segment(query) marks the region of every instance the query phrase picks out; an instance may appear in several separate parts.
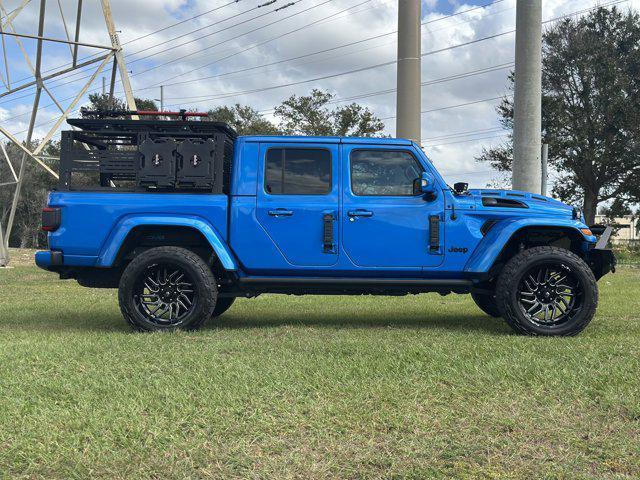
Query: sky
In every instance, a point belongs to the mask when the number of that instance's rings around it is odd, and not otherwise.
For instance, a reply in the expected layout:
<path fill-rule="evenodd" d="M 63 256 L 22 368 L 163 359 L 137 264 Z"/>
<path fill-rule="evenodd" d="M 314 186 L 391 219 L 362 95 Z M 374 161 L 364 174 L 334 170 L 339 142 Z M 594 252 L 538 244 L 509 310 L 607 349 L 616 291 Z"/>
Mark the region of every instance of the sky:
<path fill-rule="evenodd" d="M 165 109 L 193 108 L 204 111 L 213 107 L 238 103 L 252 106 L 270 118 L 274 107 L 293 94 L 306 95 L 315 87 L 333 93 L 339 106 L 354 101 L 371 109 L 386 124 L 385 133 L 395 137 L 396 36 L 398 0 L 278 0 L 265 6 L 271 0 L 110 0 L 135 95 L 142 98 L 160 99 L 160 85 L 164 85 Z M 422 7 L 422 138 L 425 151 L 450 184 L 461 181 L 479 188 L 508 180 L 475 159 L 484 149 L 501 144 L 506 139 L 494 107 L 509 93 L 508 77 L 514 57 L 515 0 L 459 2 L 454 0 L 424 0 Z M 33 101 L 33 86 L 0 98 L 0 125 L 19 138 L 25 137 Z M 12 87 L 32 81 L 32 73 L 13 37 L 3 38 L 7 62 L 0 58 L 0 95 L 6 90 L 7 72 Z M 48 0 L 45 36 L 65 39 L 65 27 L 73 36 L 77 0 Z M 82 69 L 44 82 L 65 109 L 99 66 L 99 61 Z M 80 41 L 100 45 L 110 44 L 99 0 L 84 1 Z M 543 19 L 548 20 L 610 3 L 616 0 L 543 0 Z M 67 45 L 44 42 L 42 70 L 47 74 L 70 66 L 71 53 Z M 43 137 L 53 125 L 59 113 L 51 98 L 43 93 L 34 136 Z M 13 22 L 16 32 L 36 35 L 39 1 L 32 0 Z M 104 77 L 108 86 L 111 64 L 107 65 L 87 91 L 101 91 Z M 95 58 L 103 49 L 79 47 L 79 61 Z M 22 45 L 34 63 L 37 41 L 22 38 Z M 618 8 L 640 8 L 640 0 L 620 1 Z M 10 13 L 22 0 L 4 0 L 4 9 Z M 120 81 L 116 82 L 116 94 L 123 96 Z M 77 105 L 87 104 L 86 94 Z"/>

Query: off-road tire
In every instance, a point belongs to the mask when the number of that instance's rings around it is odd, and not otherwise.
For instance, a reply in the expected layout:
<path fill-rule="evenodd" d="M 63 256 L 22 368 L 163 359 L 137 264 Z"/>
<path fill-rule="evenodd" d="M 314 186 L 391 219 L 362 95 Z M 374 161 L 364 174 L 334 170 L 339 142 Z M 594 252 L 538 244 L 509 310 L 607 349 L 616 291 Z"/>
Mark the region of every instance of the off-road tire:
<path fill-rule="evenodd" d="M 218 297 L 215 307 L 212 314 L 212 317 L 219 317 L 229 309 L 235 301 L 237 299 L 234 297 Z"/>
<path fill-rule="evenodd" d="M 150 249 L 136 256 L 126 268 L 120 280 L 118 298 L 122 314 L 127 321 L 136 331 L 170 331 L 178 329 L 187 330 L 195 330 L 201 327 L 204 322 L 211 317 L 216 305 L 217 295 L 217 284 L 210 267 L 202 258 L 190 250 L 178 247 L 165 246 Z M 140 276 L 144 274 L 151 265 L 164 263 L 165 261 L 178 266 L 189 274 L 193 281 L 193 286 L 197 296 L 192 308 L 179 325 L 173 325 L 161 326 L 151 321 L 135 308 L 134 287 Z"/>
<path fill-rule="evenodd" d="M 483 312 L 492 317 L 497 318 L 501 316 L 500 312 L 497 306 L 495 296 L 487 294 L 471 293 L 472 298 L 476 304 Z"/>
<path fill-rule="evenodd" d="M 579 256 L 568 250 L 562 248 L 543 246 L 525 250 L 516 255 L 506 264 L 499 277 L 496 288 L 496 302 L 501 315 L 505 320 L 517 333 L 535 336 L 574 336 L 581 332 L 594 317 L 598 302 L 598 287 L 593 273 L 589 267 Z M 564 323 L 556 326 L 542 326 L 530 320 L 523 311 L 518 300 L 518 287 L 524 276 L 532 267 L 546 264 L 554 264 L 568 267 L 581 288 L 581 306 L 573 316 Z"/>

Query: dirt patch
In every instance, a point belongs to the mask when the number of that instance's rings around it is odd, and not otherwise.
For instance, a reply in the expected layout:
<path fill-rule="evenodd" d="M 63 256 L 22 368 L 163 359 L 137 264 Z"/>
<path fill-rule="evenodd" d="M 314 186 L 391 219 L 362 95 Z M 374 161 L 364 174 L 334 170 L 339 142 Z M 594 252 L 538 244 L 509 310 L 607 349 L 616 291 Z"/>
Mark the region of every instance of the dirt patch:
<path fill-rule="evenodd" d="M 13 267 L 22 266 L 31 266 L 35 265 L 34 261 L 34 257 L 36 250 L 29 249 L 9 248 L 10 255 L 10 259 L 9 266 Z"/>

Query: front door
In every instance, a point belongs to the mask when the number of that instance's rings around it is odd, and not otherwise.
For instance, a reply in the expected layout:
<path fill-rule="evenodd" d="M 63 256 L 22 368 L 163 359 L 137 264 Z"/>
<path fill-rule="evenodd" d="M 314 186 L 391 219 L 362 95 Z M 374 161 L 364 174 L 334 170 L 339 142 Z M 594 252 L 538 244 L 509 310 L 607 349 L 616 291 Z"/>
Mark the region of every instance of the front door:
<path fill-rule="evenodd" d="M 342 212 L 343 246 L 345 252 L 355 265 L 364 267 L 393 268 L 436 267 L 443 261 L 442 219 L 444 204 L 442 192 L 432 198 L 414 191 L 414 185 L 426 167 L 420 163 L 413 148 L 403 147 L 368 148 L 364 145 L 344 144 L 343 149 L 343 199 Z M 437 235 L 429 235 L 433 230 L 437 230 Z"/>
<path fill-rule="evenodd" d="M 290 266 L 301 267 L 327 267 L 335 264 L 338 259 L 337 239 L 339 226 L 338 217 L 339 193 L 339 144 L 325 144 L 299 143 L 279 144 L 262 144 L 260 156 L 261 161 L 256 214 L 259 222 Z"/>

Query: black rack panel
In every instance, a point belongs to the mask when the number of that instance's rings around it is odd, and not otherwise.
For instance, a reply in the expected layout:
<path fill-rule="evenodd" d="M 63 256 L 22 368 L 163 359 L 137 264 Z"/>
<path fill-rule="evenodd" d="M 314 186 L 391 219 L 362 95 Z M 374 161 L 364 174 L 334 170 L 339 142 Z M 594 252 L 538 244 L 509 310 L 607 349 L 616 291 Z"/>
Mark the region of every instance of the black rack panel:
<path fill-rule="evenodd" d="M 229 180 L 235 133 L 227 124 L 204 121 L 126 120 L 115 119 L 70 119 L 68 123 L 81 129 L 62 132 L 59 189 L 64 190 L 92 190 L 99 189 L 137 191 L 196 191 L 220 193 L 228 192 Z"/>

